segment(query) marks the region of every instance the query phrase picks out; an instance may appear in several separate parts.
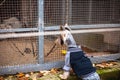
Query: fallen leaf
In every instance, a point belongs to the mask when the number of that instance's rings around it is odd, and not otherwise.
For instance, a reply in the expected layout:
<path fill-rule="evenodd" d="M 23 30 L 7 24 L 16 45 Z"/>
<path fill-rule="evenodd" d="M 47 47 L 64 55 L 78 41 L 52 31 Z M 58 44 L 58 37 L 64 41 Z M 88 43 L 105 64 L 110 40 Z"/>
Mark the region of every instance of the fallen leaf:
<path fill-rule="evenodd" d="M 0 75 L 0 80 L 4 80 L 5 79 L 1 76 Z"/>
<path fill-rule="evenodd" d="M 19 77 L 18 80 L 29 80 L 29 78 L 27 77 Z"/>
<path fill-rule="evenodd" d="M 37 77 L 40 78 L 40 77 L 44 76 L 43 73 L 39 72 L 41 73 L 38 73 Z"/>
<path fill-rule="evenodd" d="M 58 72 L 56 68 L 53 68 L 49 71 L 52 73 L 56 74 Z"/>
<path fill-rule="evenodd" d="M 105 66 L 101 64 L 96 64 L 96 67 L 105 68 Z"/>
<path fill-rule="evenodd" d="M 35 73 L 31 72 L 30 72 L 31 75 Z"/>
<path fill-rule="evenodd" d="M 29 74 L 25 74 L 25 77 L 30 77 L 30 75 Z"/>
<path fill-rule="evenodd" d="M 38 73 L 33 73 L 35 74 L 32 74 L 29 78 L 33 80 L 37 80 L 37 77 Z"/>
<path fill-rule="evenodd" d="M 39 72 L 42 73 L 44 75 L 46 75 L 50 73 L 50 71 L 44 70 Z"/>
<path fill-rule="evenodd" d="M 112 61 L 114 62 L 110 62 L 111 64 L 116 65 L 118 63 L 116 62 Z"/>
<path fill-rule="evenodd" d="M 26 75 L 22 73 L 19 73 L 15 76 L 20 77 L 22 77 Z"/>

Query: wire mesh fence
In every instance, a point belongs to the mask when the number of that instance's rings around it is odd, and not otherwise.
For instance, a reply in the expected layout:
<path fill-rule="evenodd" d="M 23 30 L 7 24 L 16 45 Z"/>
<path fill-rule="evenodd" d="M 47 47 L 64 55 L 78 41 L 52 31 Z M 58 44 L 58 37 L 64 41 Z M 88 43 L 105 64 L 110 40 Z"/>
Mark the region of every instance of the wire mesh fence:
<path fill-rule="evenodd" d="M 31 28 L 38 27 L 38 12 L 37 14 L 38 5 L 37 0 L 28 0 L 30 1 L 24 0 L 0 0 L 0 27 L 1 31 L 0 34 L 4 34 L 8 33 L 11 34 L 15 34 L 19 32 L 13 31 L 11 30 L 13 29 L 19 29 L 17 30 L 24 28 Z M 32 36 L 34 37 L 30 37 L 22 38 L 24 37 L 18 38 L 14 38 L 12 37 L 8 39 L 0 39 L 0 57 L 0 66 L 10 66 L 28 64 L 37 63 L 37 59 L 36 57 L 38 53 L 38 37 L 36 37 Z M 25 32 L 23 33 L 28 33 L 24 30 L 23 32 L 21 29 L 20 33 Z M 3 33 L 2 32 L 3 30 L 7 30 Z M 32 32 L 34 31 L 29 31 Z"/>
<path fill-rule="evenodd" d="M 30 37 L 28 38 L 22 38 L 8 39 L 0 40 L 0 66 L 6 66 L 10 65 L 8 66 L 18 65 L 29 64 L 33 64 L 37 63 L 38 47 L 37 49 L 38 44 L 37 46 L 38 40 L 37 42 L 37 37 Z"/>
<path fill-rule="evenodd" d="M 60 1 L 58 0 L 45 0 L 45 12 L 44 10 L 45 18 L 45 23 L 46 25 L 49 24 L 49 26 L 54 25 L 60 25 L 66 23 L 68 23 L 72 25 L 75 24 L 73 25 L 84 24 L 107 24 L 116 23 L 120 23 L 120 19 L 119 21 L 120 16 L 119 12 L 120 12 L 119 8 L 120 6 L 120 1 L 118 0 L 108 0 L 110 1 L 104 0 L 98 0 L 100 1 L 96 0 L 64 0 L 66 1 L 62 0 Z"/>
<path fill-rule="evenodd" d="M 61 51 L 67 49 L 67 47 L 65 46 L 58 46 L 58 45 L 54 47 L 54 41 L 56 40 L 60 33 L 56 31 L 59 31 L 59 26 L 68 23 L 72 29 L 73 33 L 72 33 L 78 45 L 83 45 L 82 49 L 89 55 L 87 56 L 99 56 L 103 55 L 110 54 L 120 53 L 120 1 L 118 0 L 0 0 L 0 66 L 6 66 L 10 65 L 11 66 L 29 64 L 40 64 L 38 65 L 30 65 L 29 69 L 27 71 L 34 69 L 39 70 L 40 68 L 45 69 L 43 68 L 48 68 L 55 65 L 60 63 L 53 64 L 47 63 L 50 62 L 54 62 L 52 63 L 58 62 L 62 60 L 63 62 L 65 54 L 64 56 Z M 46 56 L 53 47 L 54 49 L 50 55 Z M 8 68 L 8 72 L 10 72 L 9 70 L 10 66 Z M 42 9 L 38 9 L 43 7 L 43 12 Z M 94 31 L 93 28 L 97 28 Z M 41 62 L 45 64 L 38 63 Z M 7 71 L 3 71 L 3 72 L 7 72 Z M 87 25 L 87 30 L 86 28 Z M 29 66 L 25 67 L 26 68 Z M 20 67 L 19 68 L 22 70 Z"/>
<path fill-rule="evenodd" d="M 111 32 L 107 31 L 99 32 L 95 31 L 97 32 L 85 33 L 73 33 L 73 37 L 74 37 L 76 41 L 79 46 L 82 46 L 82 50 L 89 56 L 95 57 L 96 56 L 110 55 L 113 54 L 120 53 L 120 46 L 119 41 L 120 43 L 120 31 L 109 31 Z M 54 48 L 49 56 L 45 57 L 45 62 L 57 61 L 58 60 L 63 60 L 65 55 L 63 53 L 62 55 L 62 50 L 66 50 L 67 49 L 66 46 L 57 46 L 55 47 Z M 52 46 L 54 46 L 55 42 L 54 44 L 55 39 L 56 39 L 58 38 L 54 36 L 57 36 L 53 34 L 54 35 L 49 36 L 45 36 L 44 50 L 45 54 L 44 52 L 45 56 L 52 48 Z M 52 36 L 52 40 L 51 38 Z"/>
<path fill-rule="evenodd" d="M 119 45 L 120 38 L 120 34 L 119 36 L 120 32 L 120 31 L 116 32 L 117 31 L 113 32 L 115 31 L 109 32 L 105 31 L 107 32 L 101 32 L 91 33 L 79 34 L 75 34 L 74 36 L 78 44 L 79 44 L 85 47 L 85 48 L 82 49 L 85 49 L 86 47 L 86 52 L 88 49 L 88 53 L 89 51 L 92 52 L 103 52 L 104 55 L 104 52 L 115 53 L 119 53 L 119 49 L 120 43 Z M 96 54 L 101 55 L 102 53 L 99 54 L 99 53 Z"/>
<path fill-rule="evenodd" d="M 65 7 L 63 9 L 64 3 L 63 5 L 63 0 L 45 0 L 44 3 L 45 4 L 44 9 L 44 21 L 46 26 L 60 25 L 63 24 L 63 19 L 64 21 L 63 15 L 64 17 L 63 13 L 64 14 L 63 10 Z"/>
<path fill-rule="evenodd" d="M 37 0 L 28 0 L 30 1 L 24 0 L 15 0 L 17 1 L 11 0 L 0 0 L 0 29 L 4 29 L 19 28 L 24 28 L 37 27 L 37 23 L 38 19 L 37 17 L 38 15 L 37 11 L 38 7 L 37 8 L 38 3 L 37 5 Z"/>
<path fill-rule="evenodd" d="M 48 35 L 50 36 L 45 36 L 44 45 L 44 52 L 45 58 L 45 62 L 53 62 L 57 61 L 61 60 L 59 61 L 64 60 L 64 56 L 66 55 L 62 54 L 62 50 L 66 50 L 67 49 L 66 46 L 62 46 L 58 45 L 55 45 L 55 40 L 57 39 L 59 35 Z M 53 48 L 54 45 L 56 46 L 54 47 Z M 46 55 L 49 54 L 48 56 Z"/>
<path fill-rule="evenodd" d="M 75 27 L 74 25 L 78 25 L 103 24 L 118 24 L 120 23 L 119 19 L 120 17 L 119 13 L 120 1 L 116 0 L 108 0 L 110 1 L 102 0 L 67 0 L 60 0 L 62 1 L 56 0 L 45 0 L 44 13 L 45 16 L 44 17 L 45 27 L 52 26 L 54 26 L 53 29 L 56 27 L 65 23 L 67 23 L 74 26 L 73 27 L 73 28 Z M 85 49 L 92 52 L 93 51 L 99 52 L 103 52 L 118 53 L 119 51 L 119 36 L 120 38 L 119 32 L 107 32 L 93 33 L 89 34 L 86 30 L 86 33 L 80 34 L 82 33 L 73 34 L 78 44 L 85 46 L 84 50 Z M 112 36 L 110 36 L 110 35 L 114 35 L 115 39 L 114 41 L 113 39 L 113 44 L 111 40 L 110 42 Z M 102 26 L 104 27 L 106 26 L 102 25 L 98 28 L 101 28 Z M 54 56 L 58 59 L 60 57 Z M 48 42 L 46 40 L 44 44 Z M 57 54 L 53 52 L 55 56 Z M 104 54 L 105 53 L 101 53 L 99 54 Z M 115 41 L 117 41 L 117 45 L 116 43 Z M 51 45 L 48 46 L 52 47 Z M 84 28 L 84 26 L 81 27 Z M 47 53 L 46 50 L 45 53 Z M 59 52 L 60 51 L 56 52 L 59 53 Z M 98 56 L 99 53 L 97 53 Z M 106 41 L 108 42 L 103 42 Z M 107 27 L 109 27 L 108 25 Z M 90 26 L 89 28 L 91 28 Z M 107 37 L 109 36 L 109 38 Z M 46 49 L 46 46 L 45 47 Z"/>

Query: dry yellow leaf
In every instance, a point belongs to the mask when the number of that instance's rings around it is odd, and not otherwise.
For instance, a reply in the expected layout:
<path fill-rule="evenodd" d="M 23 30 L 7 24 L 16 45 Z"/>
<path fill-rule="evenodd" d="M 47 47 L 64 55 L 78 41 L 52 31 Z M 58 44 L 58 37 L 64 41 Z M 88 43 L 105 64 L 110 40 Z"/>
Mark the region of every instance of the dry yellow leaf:
<path fill-rule="evenodd" d="M 22 73 L 19 73 L 15 76 L 20 77 L 22 77 L 26 75 Z"/>
<path fill-rule="evenodd" d="M 0 80 L 4 80 L 5 79 L 1 76 L 0 75 Z"/>
<path fill-rule="evenodd" d="M 52 73 L 56 74 L 58 72 L 56 68 L 53 68 L 49 71 Z"/>

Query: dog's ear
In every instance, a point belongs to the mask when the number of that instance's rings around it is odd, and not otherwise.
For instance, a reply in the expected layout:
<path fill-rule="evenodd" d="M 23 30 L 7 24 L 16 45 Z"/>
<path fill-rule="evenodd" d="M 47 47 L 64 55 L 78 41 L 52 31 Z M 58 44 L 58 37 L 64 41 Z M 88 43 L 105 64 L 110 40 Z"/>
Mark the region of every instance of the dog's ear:
<path fill-rule="evenodd" d="M 60 26 L 60 30 L 62 31 L 66 29 L 65 28 L 64 26 Z"/>
<path fill-rule="evenodd" d="M 70 31 L 71 30 L 67 23 L 64 25 L 64 27 L 65 29 Z"/>
<path fill-rule="evenodd" d="M 65 26 L 60 26 L 60 30 L 69 30 L 70 31 L 71 30 L 69 26 L 68 25 L 68 24 L 63 25 Z"/>

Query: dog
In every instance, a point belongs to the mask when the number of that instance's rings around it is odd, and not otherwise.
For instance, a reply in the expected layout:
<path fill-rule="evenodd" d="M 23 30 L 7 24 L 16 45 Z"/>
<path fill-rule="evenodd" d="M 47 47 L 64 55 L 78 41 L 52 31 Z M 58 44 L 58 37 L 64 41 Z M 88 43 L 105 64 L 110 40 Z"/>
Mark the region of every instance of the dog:
<path fill-rule="evenodd" d="M 54 42 L 61 44 L 59 45 L 64 45 L 64 43 L 67 47 L 67 52 L 65 56 L 65 64 L 63 68 L 64 71 L 63 74 L 61 74 L 58 76 L 62 79 L 67 79 L 69 77 L 70 73 L 70 72 L 71 67 L 74 72 L 78 77 L 79 78 L 83 80 L 100 80 L 100 78 L 98 74 L 97 75 L 95 67 L 93 67 L 92 63 L 88 57 L 84 55 L 86 54 L 82 51 L 81 46 L 78 46 L 76 43 L 76 42 L 73 37 L 70 31 L 71 31 L 70 27 L 66 24 L 65 25 L 60 27 L 60 28 L 63 32 L 59 35 L 61 36 Z"/>

